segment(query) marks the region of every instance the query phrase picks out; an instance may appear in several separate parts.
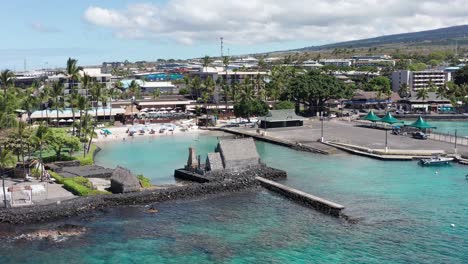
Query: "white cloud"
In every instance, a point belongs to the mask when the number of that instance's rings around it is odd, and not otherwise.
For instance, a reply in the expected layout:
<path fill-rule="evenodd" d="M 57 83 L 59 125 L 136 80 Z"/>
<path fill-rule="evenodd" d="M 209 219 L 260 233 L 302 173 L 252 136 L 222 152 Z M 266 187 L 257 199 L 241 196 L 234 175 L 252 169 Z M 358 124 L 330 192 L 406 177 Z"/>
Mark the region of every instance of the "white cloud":
<path fill-rule="evenodd" d="M 468 24 L 468 6 L 464 0 L 389 0 L 385 1 L 377 0 L 248 0 L 229 1 L 208 0 L 170 0 L 164 4 L 133 4 L 122 10 L 109 9 L 105 7 L 90 6 L 84 13 L 84 19 L 91 24 L 112 29 L 117 37 L 132 39 L 172 39 L 180 43 L 187 44 L 216 41 L 222 35 L 228 43 L 253 44 L 286 41 L 311 41 L 311 43 L 325 43 L 415 31 L 455 25 Z"/>

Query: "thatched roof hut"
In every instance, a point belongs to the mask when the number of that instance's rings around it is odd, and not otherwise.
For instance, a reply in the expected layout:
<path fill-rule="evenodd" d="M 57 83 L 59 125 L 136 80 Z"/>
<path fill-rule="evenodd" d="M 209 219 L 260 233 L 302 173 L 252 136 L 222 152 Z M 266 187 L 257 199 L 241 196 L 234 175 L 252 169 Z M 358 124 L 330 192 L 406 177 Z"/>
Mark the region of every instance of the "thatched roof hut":
<path fill-rule="evenodd" d="M 118 166 L 114 171 L 112 174 L 110 191 L 114 193 L 122 193 L 135 192 L 140 191 L 140 183 L 137 177 L 131 173 L 128 169 Z"/>

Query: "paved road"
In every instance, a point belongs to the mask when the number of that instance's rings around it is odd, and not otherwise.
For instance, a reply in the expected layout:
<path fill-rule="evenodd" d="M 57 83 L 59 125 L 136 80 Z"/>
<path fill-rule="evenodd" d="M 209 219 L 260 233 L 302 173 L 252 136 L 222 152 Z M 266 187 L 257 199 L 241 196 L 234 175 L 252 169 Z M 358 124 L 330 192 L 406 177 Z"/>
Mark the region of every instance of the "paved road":
<path fill-rule="evenodd" d="M 324 122 L 324 138 L 328 141 L 334 141 L 368 147 L 374 149 L 384 149 L 385 145 L 385 131 L 382 130 L 356 126 L 356 124 L 350 122 L 335 120 Z M 267 135 L 301 143 L 316 141 L 320 139 L 321 135 L 321 125 L 320 121 L 307 121 L 304 127 L 283 128 L 267 129 Z M 390 149 L 427 150 L 443 150 L 449 153 L 454 153 L 454 144 L 444 142 L 429 140 L 419 140 L 404 136 L 400 136 L 392 135 L 389 130 L 388 135 L 388 145 Z M 468 153 L 468 146 L 458 146 L 458 153 Z M 255 131 L 255 129 L 241 128 L 244 130 Z"/>

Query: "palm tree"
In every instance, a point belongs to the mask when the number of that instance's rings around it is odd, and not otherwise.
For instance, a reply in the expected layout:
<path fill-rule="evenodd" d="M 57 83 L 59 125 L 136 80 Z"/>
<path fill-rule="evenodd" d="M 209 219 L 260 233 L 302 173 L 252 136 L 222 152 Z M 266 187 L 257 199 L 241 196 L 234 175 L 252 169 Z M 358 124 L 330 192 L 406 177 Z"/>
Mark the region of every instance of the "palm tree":
<path fill-rule="evenodd" d="M 70 107 L 72 114 L 73 125 L 72 126 L 72 135 L 75 135 L 75 124 L 74 126 L 75 120 L 75 112 L 77 107 L 78 101 L 78 93 L 75 88 L 76 87 L 72 87 L 70 91 L 70 93 L 67 98 L 67 103 L 68 107 Z"/>
<path fill-rule="evenodd" d="M 6 209 L 7 205 L 6 195 L 5 182 L 5 170 L 6 168 L 14 166 L 16 162 L 15 158 L 11 151 L 7 150 L 3 148 L 4 149 L 0 149 L 0 169 L 2 176 L 2 182 L 4 198 L 4 206 Z"/>
<path fill-rule="evenodd" d="M 211 98 L 212 98 L 214 91 L 215 87 L 215 83 L 211 77 L 208 77 L 205 81 L 203 85 L 203 90 L 202 99 L 205 105 L 206 113 L 208 119 L 208 103 Z M 208 122 L 206 122 L 206 126 L 208 126 Z"/>
<path fill-rule="evenodd" d="M 121 88 L 122 84 L 120 81 L 115 84 L 115 87 L 111 88 L 108 92 L 109 100 L 109 107 L 110 111 L 109 116 L 109 120 L 113 119 L 112 118 L 112 101 L 116 98 L 117 98 L 121 91 L 119 88 L 119 85 Z M 121 84 L 116 84 L 119 83 Z"/>
<path fill-rule="evenodd" d="M 426 101 L 426 100 L 429 96 L 428 90 L 426 88 L 422 88 L 417 91 L 417 99 L 421 99 L 422 101 Z"/>
<path fill-rule="evenodd" d="M 225 98 L 226 106 L 226 110 L 227 108 L 227 103 L 228 99 L 227 99 L 229 87 L 228 84 L 228 69 L 230 61 L 230 57 L 228 56 L 223 56 L 223 63 L 225 71 L 225 77 L 223 81 L 223 91 Z"/>
<path fill-rule="evenodd" d="M 79 111 L 80 117 L 79 115 L 80 120 L 80 124 L 78 132 L 78 137 L 81 138 L 83 124 L 83 120 L 82 115 L 83 117 L 83 112 L 86 111 L 86 114 L 89 109 L 89 103 L 87 97 L 80 95 L 78 95 L 77 102 L 77 107 Z"/>
<path fill-rule="evenodd" d="M 47 141 L 46 140 L 46 133 L 48 132 L 48 128 L 45 126 L 44 126 L 41 124 L 36 130 L 34 134 L 31 136 L 31 140 L 35 146 L 39 149 L 39 160 L 42 164 L 43 161 L 42 156 L 43 148 Z M 42 176 L 43 172 L 43 170 L 41 173 Z"/>
<path fill-rule="evenodd" d="M 14 73 L 10 70 L 6 69 L 0 73 L 0 83 L 2 86 L 4 93 L 4 110 L 6 110 L 7 98 L 7 88 L 13 85 L 14 83 L 14 77 L 15 77 Z"/>
<path fill-rule="evenodd" d="M 90 92 L 91 94 L 92 101 L 96 101 L 95 108 L 95 119 L 93 129 L 93 133 L 91 133 L 87 151 L 89 152 L 89 148 L 90 149 L 93 136 L 95 133 L 95 129 L 98 122 L 98 110 L 99 102 L 103 100 L 105 96 L 105 92 L 103 84 L 95 83 L 91 88 Z"/>
<path fill-rule="evenodd" d="M 206 55 L 207 56 L 203 57 L 202 62 L 203 67 L 207 72 L 207 68 L 211 63 L 212 62 L 210 57 Z"/>
<path fill-rule="evenodd" d="M 71 89 L 74 85 L 74 83 L 80 80 L 80 71 L 84 69 L 83 68 L 77 66 L 77 61 L 76 59 L 68 58 L 67 63 L 66 70 L 65 74 L 66 74 L 69 80 L 69 87 L 67 88 Z"/>
<path fill-rule="evenodd" d="M 192 92 L 191 91 L 192 97 L 192 99 L 196 99 L 193 97 L 199 98 L 200 96 L 201 81 L 199 77 L 197 76 L 191 80 L 190 84 L 190 88 Z"/>
<path fill-rule="evenodd" d="M 250 102 L 254 100 L 254 90 L 251 82 L 250 77 L 246 77 L 248 78 L 245 78 L 243 83 L 241 86 L 240 96 L 239 96 L 241 101 Z"/>
<path fill-rule="evenodd" d="M 8 103 L 7 96 L 7 91 L 8 87 L 10 87 L 14 85 L 15 74 L 11 71 L 7 69 L 7 70 L 2 71 L 0 74 L 0 82 L 1 86 L 3 89 L 3 111 L 7 112 L 7 101 Z"/>
<path fill-rule="evenodd" d="M 59 100 L 62 96 L 63 97 L 64 92 L 64 88 L 63 83 L 59 82 L 60 81 L 55 81 L 52 85 L 50 92 L 50 96 L 53 98 L 55 98 L 55 102 L 56 118 L 57 116 L 56 123 L 56 127 L 60 126 L 59 125 L 59 105 L 60 107 Z"/>
<path fill-rule="evenodd" d="M 83 147 L 83 157 L 85 157 L 87 152 L 89 152 L 89 146 L 87 149 L 86 145 L 88 138 L 87 139 L 88 135 L 90 137 L 89 142 L 91 142 L 93 137 L 97 135 L 94 130 L 95 128 L 93 124 L 93 117 L 88 113 L 87 113 L 83 116 L 82 121 L 82 126 L 83 142 L 84 146 Z"/>
<path fill-rule="evenodd" d="M 133 79 L 128 88 L 129 93 L 130 91 L 131 96 L 137 98 L 135 99 L 140 99 L 141 92 L 141 88 L 139 84 L 134 80 Z"/>
<path fill-rule="evenodd" d="M 81 77 L 82 87 L 86 92 L 85 94 L 88 95 L 88 91 L 89 89 L 92 85 L 94 81 L 93 78 L 88 75 L 89 74 L 84 73 L 82 79 Z"/>
<path fill-rule="evenodd" d="M 446 97 L 447 96 L 447 92 L 448 92 L 447 88 L 444 84 L 443 86 L 438 86 L 436 92 L 436 96 L 441 99 Z"/>
<path fill-rule="evenodd" d="M 408 97 L 410 92 L 409 87 L 407 83 L 402 83 L 399 88 L 398 93 L 401 98 L 406 98 Z"/>
<path fill-rule="evenodd" d="M 26 111 L 26 112 L 28 116 L 28 122 L 31 126 L 32 123 L 31 116 L 35 109 L 36 110 L 38 107 L 38 102 L 37 98 L 32 95 L 28 96 L 27 96 L 22 100 L 21 104 L 21 108 Z"/>
<path fill-rule="evenodd" d="M 24 151 L 25 153 L 24 146 L 24 138 L 26 130 L 26 123 L 22 121 L 20 121 L 19 123 L 18 121 L 17 132 L 18 136 L 20 140 L 20 150 L 22 159 L 23 171 L 25 171 L 25 158 Z"/>
<path fill-rule="evenodd" d="M 48 121 L 48 113 L 50 93 L 50 87 L 48 86 L 44 86 L 44 88 L 40 91 L 38 99 L 40 104 L 42 105 L 42 104 L 44 105 L 44 109 L 46 112 L 46 118 L 47 120 Z M 41 120 L 43 117 L 43 116 L 41 116 Z M 42 115 L 42 111 L 41 114 Z M 49 123 L 47 122 L 47 124 Z"/>

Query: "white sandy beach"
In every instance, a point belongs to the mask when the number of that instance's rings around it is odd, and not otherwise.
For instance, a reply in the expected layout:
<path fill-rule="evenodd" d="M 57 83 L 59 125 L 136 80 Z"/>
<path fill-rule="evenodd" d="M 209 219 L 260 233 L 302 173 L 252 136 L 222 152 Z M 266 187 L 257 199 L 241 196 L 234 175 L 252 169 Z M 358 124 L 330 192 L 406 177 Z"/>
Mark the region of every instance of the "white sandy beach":
<path fill-rule="evenodd" d="M 188 127 L 186 131 L 181 130 L 182 127 L 174 124 L 170 124 L 174 126 L 174 131 L 169 131 L 166 129 L 164 133 L 160 133 L 160 129 L 167 124 L 150 124 L 148 125 L 130 125 L 115 127 L 97 128 L 96 131 L 98 137 L 92 141 L 97 143 L 102 142 L 121 140 L 119 141 L 126 140 L 132 137 L 126 132 L 132 127 L 137 129 L 137 132 L 133 136 L 134 138 L 147 137 L 156 137 L 164 135 L 187 133 L 200 132 L 197 126 Z M 111 134 L 106 136 L 102 133 L 102 129 L 110 130 Z M 145 127 L 146 130 L 144 134 L 139 133 L 139 128 Z M 155 130 L 154 134 L 149 133 L 151 129 Z"/>

